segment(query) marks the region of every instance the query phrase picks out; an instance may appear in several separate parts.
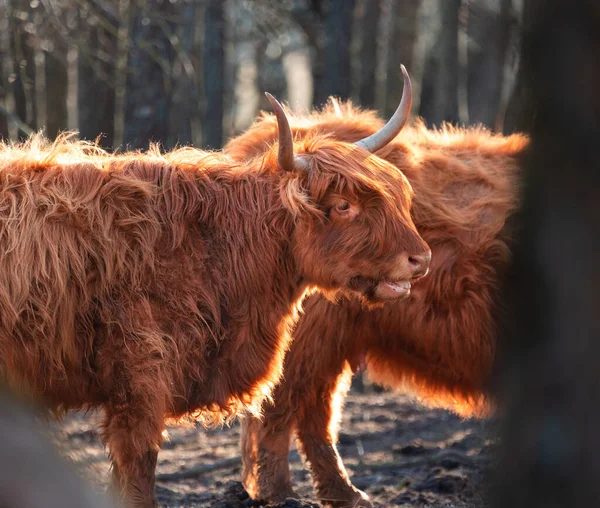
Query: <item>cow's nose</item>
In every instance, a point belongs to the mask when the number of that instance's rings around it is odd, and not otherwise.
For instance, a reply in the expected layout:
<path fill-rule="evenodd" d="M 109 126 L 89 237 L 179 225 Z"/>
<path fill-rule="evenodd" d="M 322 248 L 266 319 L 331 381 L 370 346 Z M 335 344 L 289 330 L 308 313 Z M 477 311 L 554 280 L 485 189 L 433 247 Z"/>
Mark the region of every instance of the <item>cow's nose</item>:
<path fill-rule="evenodd" d="M 431 260 L 431 252 L 432 251 L 428 250 L 420 254 L 414 255 L 409 256 L 408 262 L 410 267 L 412 271 L 412 278 L 421 277 L 425 276 L 428 272 Z"/>

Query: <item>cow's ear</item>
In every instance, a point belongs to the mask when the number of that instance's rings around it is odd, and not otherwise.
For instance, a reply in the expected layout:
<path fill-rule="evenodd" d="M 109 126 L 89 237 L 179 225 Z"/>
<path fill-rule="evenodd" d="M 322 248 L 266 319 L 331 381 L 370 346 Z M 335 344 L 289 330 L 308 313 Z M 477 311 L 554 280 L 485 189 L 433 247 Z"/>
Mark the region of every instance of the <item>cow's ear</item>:
<path fill-rule="evenodd" d="M 325 210 L 315 202 L 311 195 L 308 180 L 305 174 L 293 173 L 287 173 L 282 177 L 281 184 L 281 195 L 284 205 L 296 218 L 302 214 L 307 214 L 313 216 L 317 216 L 325 219 Z"/>

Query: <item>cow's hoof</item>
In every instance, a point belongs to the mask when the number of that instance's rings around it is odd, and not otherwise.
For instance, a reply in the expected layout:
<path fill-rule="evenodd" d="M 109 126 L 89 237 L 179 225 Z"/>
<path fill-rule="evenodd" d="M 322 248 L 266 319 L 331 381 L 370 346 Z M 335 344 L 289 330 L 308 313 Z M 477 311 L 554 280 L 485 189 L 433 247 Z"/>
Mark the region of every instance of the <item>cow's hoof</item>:
<path fill-rule="evenodd" d="M 356 489 L 356 494 L 350 505 L 352 507 L 369 508 L 373 508 L 373 505 L 369 499 L 368 495 L 362 491 Z"/>
<path fill-rule="evenodd" d="M 373 505 L 369 499 L 369 496 L 365 493 L 357 489 L 353 488 L 351 493 L 346 492 L 345 495 L 336 496 L 334 495 L 322 500 L 324 506 L 334 508 L 373 508 Z"/>

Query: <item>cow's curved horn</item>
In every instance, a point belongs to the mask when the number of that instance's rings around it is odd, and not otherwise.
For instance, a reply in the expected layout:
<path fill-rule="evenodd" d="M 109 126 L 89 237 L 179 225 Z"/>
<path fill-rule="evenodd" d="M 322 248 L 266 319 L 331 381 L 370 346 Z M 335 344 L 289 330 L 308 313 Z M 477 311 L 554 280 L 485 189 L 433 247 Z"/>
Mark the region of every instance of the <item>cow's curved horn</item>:
<path fill-rule="evenodd" d="M 278 153 L 278 161 L 281 168 L 286 171 L 292 171 L 295 169 L 295 165 L 293 149 L 293 138 L 291 129 L 286 115 L 281 104 L 269 93 L 265 91 L 265 94 L 272 106 L 277 119 L 278 127 L 279 148 Z"/>
<path fill-rule="evenodd" d="M 412 88 L 410 78 L 404 66 L 400 65 L 403 74 L 404 82 L 403 92 L 401 101 L 397 109 L 391 118 L 384 127 L 375 133 L 368 137 L 356 142 L 355 145 L 359 146 L 372 153 L 384 147 L 397 136 L 407 122 L 410 113 L 412 102 Z"/>

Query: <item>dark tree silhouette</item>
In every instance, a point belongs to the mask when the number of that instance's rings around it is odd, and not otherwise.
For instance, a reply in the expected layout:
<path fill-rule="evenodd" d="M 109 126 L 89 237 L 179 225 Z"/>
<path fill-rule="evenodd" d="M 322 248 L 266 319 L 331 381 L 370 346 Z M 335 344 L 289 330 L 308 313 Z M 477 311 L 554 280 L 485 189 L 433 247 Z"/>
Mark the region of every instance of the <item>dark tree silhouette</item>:
<path fill-rule="evenodd" d="M 381 10 L 381 0 L 362 1 L 361 10 L 357 17 L 357 24 L 361 34 L 361 46 L 359 58 L 359 65 L 360 69 L 359 78 L 359 101 L 360 105 L 366 108 L 375 108 L 375 103 L 376 81 L 377 59 L 377 36 Z"/>
<path fill-rule="evenodd" d="M 311 0 L 304 2 L 294 2 L 294 7 L 292 11 L 292 17 L 300 26 L 304 31 L 306 35 L 313 54 L 313 61 L 312 68 L 314 93 L 313 94 L 313 106 L 321 106 L 327 99 L 327 95 L 325 87 L 325 38 L 323 33 L 325 13 L 325 0 Z"/>
<path fill-rule="evenodd" d="M 172 18 L 180 4 L 173 4 L 169 1 L 157 0 L 145 0 L 142 4 L 132 3 L 133 14 L 132 18 L 131 43 L 129 54 L 125 112 L 124 144 L 130 148 L 146 148 L 150 140 L 164 143 L 168 136 L 171 75 L 174 53 L 169 37 L 173 29 L 172 24 L 168 20 Z"/>
<path fill-rule="evenodd" d="M 193 118 L 197 115 L 198 107 L 198 89 L 192 60 L 194 42 L 196 10 L 196 3 L 185 1 L 180 8 L 180 16 L 181 22 L 175 29 L 174 40 L 176 56 L 173 71 L 173 85 L 172 102 L 170 110 L 169 138 L 167 144 L 170 148 L 176 144 L 187 145 L 193 143 L 192 124 Z"/>
<path fill-rule="evenodd" d="M 207 147 L 212 149 L 221 148 L 223 141 L 223 132 L 225 57 L 224 51 L 225 39 L 224 0 L 207 0 L 204 17 L 204 45 L 203 54 L 204 98 L 205 102 L 203 128 L 204 136 L 203 144 Z"/>
<path fill-rule="evenodd" d="M 352 78 L 350 56 L 350 49 L 355 0 L 329 0 L 324 28 L 325 36 L 325 70 L 323 84 L 326 97 L 331 95 L 342 98 L 350 98 L 352 90 Z"/>
<path fill-rule="evenodd" d="M 9 116 L 11 113 L 9 104 L 13 101 L 9 94 L 10 83 L 9 85 L 10 76 L 13 71 L 13 67 L 12 56 L 10 52 L 10 34 L 9 15 L 7 7 L 3 5 L 0 8 L 0 77 L 1 81 L 0 86 L 0 105 L 3 109 L 0 112 L 0 138 L 4 139 L 8 139 L 9 135 Z"/>
<path fill-rule="evenodd" d="M 600 133 L 600 4 L 594 0 L 530 0 L 525 27 L 522 56 L 523 83 L 536 99 L 531 146 L 525 166 L 525 192 L 512 268 L 504 301 L 508 307 L 500 366 L 500 392 L 503 412 L 507 412 L 499 470 L 493 492 L 493 506 L 517 508 L 548 507 L 596 507 L 600 496 L 600 432 L 600 412 L 596 398 L 600 391 L 598 360 L 600 356 L 600 268 L 597 258 L 600 247 L 600 160 L 596 154 Z"/>
<path fill-rule="evenodd" d="M 8 8 L 10 37 L 10 47 L 13 63 L 13 72 L 12 93 L 16 116 L 27 125 L 33 129 L 37 128 L 37 107 L 35 89 L 35 55 L 34 40 L 32 32 L 34 14 L 28 7 L 28 3 L 23 0 L 16 0 L 10 3 Z"/>
<path fill-rule="evenodd" d="M 439 18 L 434 36 L 434 42 L 428 55 L 425 56 L 425 64 L 421 89 L 421 95 L 419 115 L 423 117 L 429 125 L 439 125 L 442 121 L 458 122 L 459 118 L 458 111 L 458 17 L 461 0 L 436 0 L 436 14 Z"/>
<path fill-rule="evenodd" d="M 51 51 L 46 51 L 44 57 L 46 89 L 45 97 L 46 119 L 46 135 L 53 139 L 61 131 L 66 130 L 68 126 L 67 95 L 68 84 L 67 55 L 68 47 L 63 37 L 55 37 Z"/>
<path fill-rule="evenodd" d="M 467 29 L 469 38 L 468 49 L 468 65 L 467 88 L 469 122 L 473 124 L 480 123 L 490 128 L 495 128 L 498 122 L 498 116 L 504 78 L 504 68 L 511 25 L 510 13 L 511 5 L 511 0 L 480 0 L 476 2 L 468 2 L 468 20 Z"/>
<path fill-rule="evenodd" d="M 503 125 L 503 132 L 506 134 L 522 131 L 531 132 L 537 106 L 535 94 L 531 91 L 531 82 L 528 76 L 526 67 L 520 64 L 517 74 L 513 92 L 508 102 Z M 536 5 L 530 1 L 525 1 L 523 11 L 523 27 L 531 27 L 535 21 L 534 17 L 536 14 Z M 521 29 L 520 37 L 523 37 L 523 29 Z"/>
<path fill-rule="evenodd" d="M 83 13 L 80 19 L 80 36 L 81 42 L 78 49 L 78 123 L 80 135 L 83 139 L 93 140 L 101 135 L 100 144 L 108 148 L 114 146 L 115 85 L 115 60 L 113 56 L 117 50 L 117 40 L 114 31 L 107 29 L 113 26 L 115 30 L 120 24 L 115 10 L 95 11 L 91 10 Z M 97 5 L 91 2 L 90 8 Z M 100 20 L 104 20 L 104 25 L 100 24 Z"/>
<path fill-rule="evenodd" d="M 389 118 L 394 113 L 401 99 L 403 88 L 403 79 L 399 64 L 404 64 L 410 74 L 414 73 L 413 56 L 415 43 L 417 36 L 417 16 L 421 0 L 392 0 L 390 16 L 392 16 L 392 22 L 386 65 L 387 69 L 386 80 L 386 88 L 384 117 Z"/>

